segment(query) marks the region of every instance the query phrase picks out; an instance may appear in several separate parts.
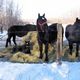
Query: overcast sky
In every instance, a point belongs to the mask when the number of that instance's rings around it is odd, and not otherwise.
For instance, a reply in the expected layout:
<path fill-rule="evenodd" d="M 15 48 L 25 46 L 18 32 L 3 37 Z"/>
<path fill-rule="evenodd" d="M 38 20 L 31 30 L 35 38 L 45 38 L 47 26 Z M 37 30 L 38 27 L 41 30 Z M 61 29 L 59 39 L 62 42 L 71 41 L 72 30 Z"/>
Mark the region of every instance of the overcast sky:
<path fill-rule="evenodd" d="M 80 15 L 80 0 L 15 0 L 17 1 L 19 5 L 22 10 L 22 18 L 26 20 L 27 19 L 36 19 L 37 18 L 37 14 L 40 13 L 42 14 L 45 13 L 47 18 L 51 19 L 54 18 L 66 18 L 79 17 Z"/>

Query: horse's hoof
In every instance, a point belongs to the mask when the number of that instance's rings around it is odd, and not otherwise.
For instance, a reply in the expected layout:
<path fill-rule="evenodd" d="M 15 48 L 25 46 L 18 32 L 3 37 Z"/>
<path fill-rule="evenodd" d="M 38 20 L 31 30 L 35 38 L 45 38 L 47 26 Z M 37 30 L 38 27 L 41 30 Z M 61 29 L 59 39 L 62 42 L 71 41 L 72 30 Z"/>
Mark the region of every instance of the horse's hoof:
<path fill-rule="evenodd" d="M 71 55 L 72 55 L 72 53 L 68 53 Z"/>
<path fill-rule="evenodd" d="M 49 61 L 47 57 L 45 60 L 47 63 Z"/>
<path fill-rule="evenodd" d="M 80 55 L 76 54 L 76 58 L 77 57 Z"/>
<path fill-rule="evenodd" d="M 8 46 L 5 46 L 6 49 Z"/>
<path fill-rule="evenodd" d="M 42 57 L 44 56 L 39 56 L 40 59 L 44 58 Z"/>
<path fill-rule="evenodd" d="M 39 58 L 42 59 L 43 57 L 43 55 L 40 55 Z"/>
<path fill-rule="evenodd" d="M 57 59 L 56 61 L 57 65 L 61 65 L 62 63 L 60 59 Z"/>

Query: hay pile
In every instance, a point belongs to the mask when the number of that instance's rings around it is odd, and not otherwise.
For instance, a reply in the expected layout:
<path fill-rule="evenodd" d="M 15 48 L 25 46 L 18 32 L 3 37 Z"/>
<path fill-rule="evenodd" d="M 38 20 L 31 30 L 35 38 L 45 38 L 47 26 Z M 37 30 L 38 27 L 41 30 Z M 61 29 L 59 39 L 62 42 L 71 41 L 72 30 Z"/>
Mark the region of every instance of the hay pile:
<path fill-rule="evenodd" d="M 44 53 L 43 56 L 44 54 L 43 59 L 39 59 L 38 56 L 39 58 L 39 48 L 37 40 L 37 32 L 30 32 L 25 36 L 23 37 L 22 42 L 24 45 L 25 41 L 30 40 L 31 46 L 31 55 L 26 53 L 21 52 L 11 53 L 12 51 L 12 47 L 5 48 L 4 50 L 0 51 L 0 58 L 4 58 L 4 60 L 7 56 L 8 60 L 8 61 L 15 62 L 44 62 L 45 58 L 45 53 L 43 52 Z M 69 55 L 69 51 L 68 46 L 64 45 L 63 48 L 62 60 L 65 61 L 78 61 L 78 58 L 75 57 L 75 52 L 76 52 L 74 48 L 73 53 L 73 55 L 71 55 L 73 56 Z M 49 53 L 48 54 L 49 58 L 49 62 L 52 62 L 56 60 L 56 48 L 55 44 L 53 48 L 50 44 L 49 46 Z"/>

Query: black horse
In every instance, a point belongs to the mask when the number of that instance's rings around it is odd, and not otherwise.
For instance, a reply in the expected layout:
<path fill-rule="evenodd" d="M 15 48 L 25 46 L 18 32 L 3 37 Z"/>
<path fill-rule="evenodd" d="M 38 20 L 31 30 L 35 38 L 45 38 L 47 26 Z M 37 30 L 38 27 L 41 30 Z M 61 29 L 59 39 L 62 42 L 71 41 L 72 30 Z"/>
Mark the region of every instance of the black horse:
<path fill-rule="evenodd" d="M 22 37 L 28 33 L 30 31 L 36 31 L 36 25 L 28 24 L 24 25 L 15 25 L 11 26 L 8 30 L 8 37 L 6 41 L 6 46 L 4 47 L 8 47 L 8 42 L 11 46 L 11 39 L 13 36 L 13 41 L 15 45 L 17 45 L 16 42 L 16 36 L 21 37 Z"/>
<path fill-rule="evenodd" d="M 39 56 L 42 60 L 43 55 L 42 51 L 43 53 L 43 43 L 45 46 L 45 57 L 46 55 L 45 59 L 46 63 L 48 60 L 48 44 L 51 43 L 49 44 L 56 42 L 57 40 L 57 23 L 53 24 L 49 26 L 47 24 L 47 19 L 45 18 L 45 14 L 42 15 L 44 16 L 40 16 L 40 14 L 38 14 L 37 25 L 38 37 L 38 41 L 40 53 L 40 56 Z"/>
<path fill-rule="evenodd" d="M 73 43 L 76 43 L 76 56 L 77 58 L 79 54 L 79 50 L 80 38 L 80 21 L 77 17 L 76 20 L 74 24 L 72 25 L 68 25 L 66 28 L 65 35 L 67 39 L 69 44 L 70 53 L 72 56 Z"/>

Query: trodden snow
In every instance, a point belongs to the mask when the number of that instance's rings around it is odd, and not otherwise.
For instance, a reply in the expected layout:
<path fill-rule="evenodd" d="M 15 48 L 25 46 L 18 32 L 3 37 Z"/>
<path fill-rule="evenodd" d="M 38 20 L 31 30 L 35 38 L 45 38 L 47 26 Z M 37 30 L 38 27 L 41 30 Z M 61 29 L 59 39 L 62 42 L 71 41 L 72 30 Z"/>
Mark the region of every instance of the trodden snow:
<path fill-rule="evenodd" d="M 57 65 L 57 63 L 55 62 L 49 64 L 45 63 L 41 64 L 36 64 L 22 63 L 18 63 L 4 62 L 0 62 L 0 80 L 80 80 L 80 62 L 62 62 L 62 65 Z"/>

